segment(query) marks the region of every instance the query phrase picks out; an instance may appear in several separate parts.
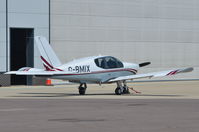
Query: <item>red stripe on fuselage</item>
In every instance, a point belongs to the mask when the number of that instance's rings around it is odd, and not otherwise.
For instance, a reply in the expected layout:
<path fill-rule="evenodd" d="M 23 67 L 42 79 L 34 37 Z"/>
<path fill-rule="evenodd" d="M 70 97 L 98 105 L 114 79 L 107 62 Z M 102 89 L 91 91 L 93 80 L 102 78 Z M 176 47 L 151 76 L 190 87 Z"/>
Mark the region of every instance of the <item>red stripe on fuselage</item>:
<path fill-rule="evenodd" d="M 70 74 L 56 74 L 56 76 L 59 75 L 65 75 L 69 76 L 74 75 L 80 75 L 93 74 L 97 74 L 111 72 L 115 72 L 126 71 L 131 72 L 135 74 L 137 73 L 137 70 L 133 69 L 119 69 L 115 70 L 109 70 L 101 71 L 97 71 L 88 73 L 84 73 Z"/>

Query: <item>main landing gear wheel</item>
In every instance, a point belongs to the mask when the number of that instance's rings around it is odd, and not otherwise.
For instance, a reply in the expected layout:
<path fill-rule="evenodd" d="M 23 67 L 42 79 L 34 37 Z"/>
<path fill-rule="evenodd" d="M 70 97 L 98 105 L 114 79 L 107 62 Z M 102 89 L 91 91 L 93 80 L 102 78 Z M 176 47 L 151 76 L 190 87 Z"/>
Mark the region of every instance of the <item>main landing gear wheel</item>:
<path fill-rule="evenodd" d="M 115 94 L 117 95 L 121 95 L 122 93 L 122 89 L 119 87 L 118 86 L 115 90 Z"/>
<path fill-rule="evenodd" d="M 87 86 L 86 83 L 81 83 L 79 87 L 79 94 L 81 95 L 85 95 L 86 90 Z"/>

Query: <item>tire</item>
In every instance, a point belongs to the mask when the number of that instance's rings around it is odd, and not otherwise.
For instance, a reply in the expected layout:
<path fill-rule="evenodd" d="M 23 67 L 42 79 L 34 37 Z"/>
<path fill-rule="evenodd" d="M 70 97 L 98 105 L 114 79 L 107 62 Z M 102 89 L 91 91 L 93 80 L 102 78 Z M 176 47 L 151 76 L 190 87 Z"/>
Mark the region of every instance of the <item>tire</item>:
<path fill-rule="evenodd" d="M 115 89 L 115 94 L 117 95 L 121 95 L 122 93 L 121 87 L 120 89 L 119 87 Z"/>
<path fill-rule="evenodd" d="M 79 90 L 79 94 L 81 95 L 85 95 L 86 89 L 84 87 L 80 87 Z"/>
<path fill-rule="evenodd" d="M 126 94 L 130 94 L 129 89 L 125 87 L 123 87 L 123 93 Z"/>

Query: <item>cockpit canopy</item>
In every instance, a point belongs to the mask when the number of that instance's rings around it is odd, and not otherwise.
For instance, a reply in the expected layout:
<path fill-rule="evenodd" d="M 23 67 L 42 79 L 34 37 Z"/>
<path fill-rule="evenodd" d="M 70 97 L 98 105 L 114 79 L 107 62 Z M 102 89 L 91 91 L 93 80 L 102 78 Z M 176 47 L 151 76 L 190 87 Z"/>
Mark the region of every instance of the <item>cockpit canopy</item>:
<path fill-rule="evenodd" d="M 106 69 L 118 68 L 122 68 L 123 67 L 123 63 L 119 60 L 111 56 L 104 56 L 106 57 L 101 57 L 94 60 L 96 65 L 101 68 Z"/>

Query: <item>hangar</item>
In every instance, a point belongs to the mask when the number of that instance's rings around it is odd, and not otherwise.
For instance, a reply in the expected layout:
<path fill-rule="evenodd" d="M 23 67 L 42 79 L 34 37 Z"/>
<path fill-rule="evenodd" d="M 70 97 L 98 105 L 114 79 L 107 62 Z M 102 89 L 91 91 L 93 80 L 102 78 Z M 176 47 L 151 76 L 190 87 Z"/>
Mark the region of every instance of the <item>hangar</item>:
<path fill-rule="evenodd" d="M 34 43 L 34 39 L 33 37 L 37 35 L 41 35 L 46 36 L 49 40 L 49 32 L 50 28 L 49 23 L 49 0 L 20 0 L 0 0 L 0 72 L 3 73 L 10 70 L 16 70 L 24 66 L 36 67 L 40 67 L 39 60 L 39 55 L 35 49 Z M 20 76 L 16 76 L 12 75 L 12 76 L 0 74 L 0 85 L 30 85 L 34 83 L 32 77 Z"/>
<path fill-rule="evenodd" d="M 74 0 L 16 0 L 0 0 L 0 73 L 3 73 L 10 70 L 15 70 L 24 66 L 28 66 L 41 67 L 38 50 L 34 45 L 34 41 L 33 37 L 39 35 L 45 36 L 51 43 L 61 61 L 66 62 L 77 58 L 102 54 L 111 55 L 126 61 L 138 63 L 147 61 L 151 61 L 152 65 L 140 71 L 143 72 L 155 71 L 180 67 L 194 67 L 195 71 L 191 73 L 177 76 L 176 79 L 199 79 L 199 51 L 199 0 L 174 0 L 170 1 L 162 0 Z M 0 85 L 15 85 L 20 84 L 27 85 L 38 84 L 40 80 L 30 77 L 19 77 L 0 74 L 0 81 Z"/>

